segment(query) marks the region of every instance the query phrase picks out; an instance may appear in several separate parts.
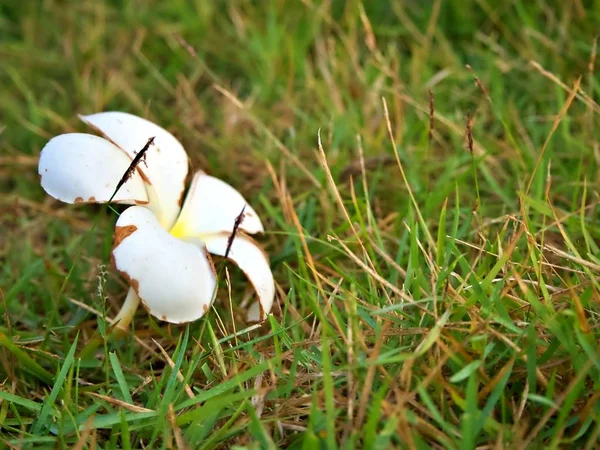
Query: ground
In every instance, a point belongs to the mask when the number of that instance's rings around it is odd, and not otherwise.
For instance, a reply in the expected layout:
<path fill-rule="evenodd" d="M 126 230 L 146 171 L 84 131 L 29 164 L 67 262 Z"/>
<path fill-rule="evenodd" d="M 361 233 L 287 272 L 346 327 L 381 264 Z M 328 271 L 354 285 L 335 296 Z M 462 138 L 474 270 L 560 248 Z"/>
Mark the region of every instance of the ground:
<path fill-rule="evenodd" d="M 489 0 L 373 1 L 141 1 L 0 1 L 0 316 L 0 441 L 8 448 L 452 448 L 596 448 L 600 447 L 599 242 L 600 87 L 596 57 L 600 4 L 597 0 L 493 2 Z M 236 186 L 259 213 L 268 231 L 258 239 L 270 257 L 278 294 L 272 316 L 260 327 L 249 327 L 243 318 L 254 293 L 241 272 L 230 264 L 231 296 L 222 276 L 218 300 L 204 318 L 187 326 L 169 326 L 138 310 L 130 336 L 118 337 L 108 329 L 128 288 L 109 261 L 116 213 L 102 205 L 64 205 L 41 190 L 36 166 L 40 150 L 51 137 L 66 132 L 89 131 L 76 115 L 116 109 L 147 117 L 173 132 L 187 148 L 191 164 Z"/>

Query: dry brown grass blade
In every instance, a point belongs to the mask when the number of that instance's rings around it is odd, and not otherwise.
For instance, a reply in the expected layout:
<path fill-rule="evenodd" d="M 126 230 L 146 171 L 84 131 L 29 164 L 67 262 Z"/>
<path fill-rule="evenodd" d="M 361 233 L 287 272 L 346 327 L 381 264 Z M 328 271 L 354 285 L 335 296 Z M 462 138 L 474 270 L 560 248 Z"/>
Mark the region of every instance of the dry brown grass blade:
<path fill-rule="evenodd" d="M 492 155 L 486 155 L 486 150 L 475 138 L 473 144 L 473 149 L 476 156 L 486 156 L 486 163 L 492 166 L 499 175 L 505 176 L 506 172 L 499 160 Z M 443 125 L 449 130 L 455 134 L 462 137 L 464 134 L 464 127 L 461 123 L 460 127 L 450 119 L 436 110 L 435 119 L 436 123 L 439 123 Z M 400 94 L 400 99 L 420 112 L 429 117 L 430 112 L 429 103 L 425 107 L 412 97 L 404 93 Z"/>
<path fill-rule="evenodd" d="M 371 207 L 368 184 L 367 179 L 366 168 L 365 163 L 364 152 L 360 135 L 356 136 L 359 155 L 360 166 L 362 177 L 362 181 L 363 193 L 366 205 L 367 211 L 367 221 L 369 230 L 373 229 L 373 215 Z M 357 208 L 357 200 L 353 195 L 353 202 Z M 354 194 L 353 184 L 352 186 L 352 191 Z"/>
<path fill-rule="evenodd" d="M 529 64 L 545 77 L 552 81 L 564 90 L 572 94 L 572 89 L 570 88 L 555 75 L 542 67 L 540 63 L 532 60 Z M 583 90 L 577 89 L 575 91 L 575 97 L 581 101 L 596 112 L 596 113 L 600 114 L 600 106 L 586 93 Z M 579 79 L 577 83 L 579 85 Z M 592 68 L 593 71 L 593 65 Z"/>
<path fill-rule="evenodd" d="M 300 240 L 306 263 L 312 274 L 318 290 L 319 294 L 323 300 L 327 298 L 320 280 L 319 274 L 314 260 L 307 243 L 304 230 L 296 213 L 291 196 L 287 190 L 284 196 L 287 211 Z"/>
<path fill-rule="evenodd" d="M 375 266 L 370 258 L 368 253 L 345 206 L 342 198 L 331 172 L 324 149 L 322 144 L 320 128 L 317 133 L 320 162 L 323 168 L 326 172 L 327 177 L 330 187 L 334 194 L 338 204 L 342 211 L 346 220 L 348 223 L 363 252 L 364 256 L 369 263 L 370 268 L 374 271 Z"/>
<path fill-rule="evenodd" d="M 86 220 L 81 220 L 74 214 L 72 209 L 66 208 L 61 208 L 59 209 L 51 207 L 51 204 L 56 202 L 51 200 L 44 203 L 39 203 L 20 196 L 10 195 L 5 196 L 0 196 L 0 206 L 8 208 L 25 207 L 31 209 L 37 213 L 39 217 L 44 217 L 46 221 L 49 218 L 55 218 L 69 224 L 71 226 L 78 231 L 89 230 L 89 222 Z"/>
<path fill-rule="evenodd" d="M 513 357 L 497 372 L 491 380 L 487 382 L 484 388 L 478 392 L 477 397 L 479 402 L 483 401 L 491 392 L 494 388 L 502 379 L 506 373 L 511 371 L 513 367 L 513 364 L 516 358 Z"/>
<path fill-rule="evenodd" d="M 14 368 L 14 364 L 15 360 L 13 355 L 2 345 L 2 352 L 1 363 L 3 368 L 8 376 L 12 381 L 16 381 L 15 377 Z M 5 322 L 9 337 L 12 336 L 12 327 L 10 319 L 9 310 L 6 303 L 6 299 L 2 288 L 0 286 L 0 300 L 2 305 L 4 309 L 4 314 Z"/>
<path fill-rule="evenodd" d="M 180 450 L 191 450 L 191 447 L 186 444 L 183 438 L 182 433 L 180 428 L 176 422 L 176 415 L 172 404 L 169 404 L 168 417 L 171 428 L 177 449 Z"/>
<path fill-rule="evenodd" d="M 537 171 L 550 141 L 561 122 L 565 116 L 580 88 L 581 81 L 581 77 L 579 77 L 574 84 L 573 88 L 569 90 L 569 95 L 554 121 L 550 132 L 545 141 L 539 154 L 525 191 L 526 196 L 530 190 Z"/>
<path fill-rule="evenodd" d="M 405 301 L 418 308 L 425 313 L 431 314 L 431 311 L 425 309 L 421 304 L 415 303 L 413 299 L 402 290 L 397 287 L 384 278 L 376 271 L 367 265 L 359 258 L 339 239 L 332 236 L 328 236 L 328 240 L 334 240 L 339 243 L 347 255 L 349 257 L 358 265 L 381 284 L 389 289 L 393 292 L 400 298 Z"/>
<path fill-rule="evenodd" d="M 394 136 L 386 100 L 382 97 L 385 118 L 389 137 L 400 172 L 404 183 L 407 189 L 411 202 L 419 220 L 420 225 L 425 233 L 431 251 L 435 253 L 437 250 L 435 243 L 430 233 L 426 223 L 421 213 L 420 209 L 412 191 L 412 189 L 405 174 L 404 168 L 399 155 Z"/>
<path fill-rule="evenodd" d="M 337 295 L 344 280 L 343 278 L 340 278 L 334 288 L 332 292 L 325 300 L 325 309 L 323 313 L 324 318 L 330 317 L 331 322 L 333 323 L 338 333 L 342 338 L 345 342 L 346 346 L 348 344 L 346 336 L 335 314 L 331 314 L 332 309 L 331 306 L 335 296 Z M 319 323 L 312 334 L 311 332 L 310 339 L 319 339 L 320 334 L 322 327 L 322 322 Z"/>
<path fill-rule="evenodd" d="M 494 329 L 493 327 L 487 327 L 487 331 L 491 334 L 495 336 L 506 344 L 513 349 L 516 353 L 520 355 L 521 359 L 525 362 L 527 362 L 528 358 L 525 352 L 516 344 L 508 337 Z M 539 366 L 536 369 L 536 377 L 538 381 L 541 385 L 545 387 L 548 385 L 548 381 L 542 372 Z M 527 285 L 520 283 L 519 282 L 521 289 L 527 289 Z M 522 281 L 520 277 L 515 271 L 514 274 L 518 281 Z"/>
<path fill-rule="evenodd" d="M 420 383 L 420 386 L 425 390 L 442 372 L 442 368 L 445 366 L 451 354 L 445 353 L 441 355 L 437 363 L 427 374 Z M 417 391 L 411 391 L 404 394 L 399 400 L 395 406 L 398 413 L 404 409 L 407 403 L 412 402 L 417 395 Z M 414 359 L 409 361 L 414 363 Z"/>
<path fill-rule="evenodd" d="M 232 298 L 231 285 L 231 281 L 229 271 L 227 267 L 225 267 L 225 274 L 227 290 L 228 302 L 232 327 L 233 327 L 233 333 L 235 346 L 239 345 L 237 337 L 238 335 L 235 322 L 234 310 L 233 305 Z"/>
<path fill-rule="evenodd" d="M 29 167 L 34 167 L 38 165 L 39 159 L 38 157 L 30 156 L 22 154 L 16 154 L 18 155 L 0 157 L 0 166 L 9 165 L 15 165 Z"/>
<path fill-rule="evenodd" d="M 174 361 L 170 357 L 163 347 L 153 338 L 151 339 L 159 349 L 162 355 L 165 359 L 169 366 L 174 370 L 175 365 Z M 183 386 L 189 398 L 194 398 L 193 391 L 187 383 Z M 184 378 L 180 371 L 178 371 L 176 376 L 180 382 L 184 382 Z"/>
<path fill-rule="evenodd" d="M 546 412 L 531 430 L 528 436 L 524 440 L 522 449 L 526 449 L 529 448 L 529 444 L 537 437 L 547 423 L 559 409 L 562 404 L 565 400 L 569 393 L 576 385 L 580 383 L 583 378 L 587 376 L 588 372 L 593 366 L 593 361 L 588 359 L 576 373 L 574 377 L 562 393 L 555 398 L 554 403 Z"/>
<path fill-rule="evenodd" d="M 600 273 L 600 266 L 591 262 L 570 254 L 559 249 L 549 244 L 545 244 L 543 248 L 551 252 L 560 257 L 595 271 L 595 272 Z"/>
<path fill-rule="evenodd" d="M 318 181 L 302 161 L 287 148 L 264 124 L 253 116 L 249 115 L 249 117 L 254 124 L 263 131 L 281 152 L 300 169 L 315 186 L 320 189 L 321 185 Z M 213 87 L 226 98 L 231 101 L 234 105 L 242 111 L 247 111 L 247 109 L 243 103 L 232 93 L 223 87 L 214 82 Z"/>
<path fill-rule="evenodd" d="M 271 163 L 267 161 L 266 166 L 274 185 L 276 194 L 283 211 L 284 217 L 289 221 L 295 222 L 293 218 L 294 212 L 293 204 L 289 205 L 287 191 L 284 187 L 284 183 L 280 181 Z M 294 317 L 306 333 L 310 333 L 311 327 L 309 326 L 293 304 L 289 303 L 287 305 L 288 310 Z M 312 274 L 319 274 L 315 267 L 315 272 Z M 305 241 L 303 234 L 301 238 Z M 285 296 L 281 297 L 285 299 Z"/>
<path fill-rule="evenodd" d="M 85 394 L 105 401 L 115 406 L 121 407 L 130 411 L 139 413 L 142 412 L 155 412 L 154 410 L 146 408 L 131 404 L 121 400 L 117 399 L 104 395 L 93 392 L 85 392 Z"/>
<path fill-rule="evenodd" d="M 574 307 L 576 315 L 580 328 L 583 333 L 589 333 L 592 331 L 592 327 L 590 325 L 586 315 L 585 310 L 578 295 L 576 293 L 574 289 L 570 289 L 571 297 Z"/>
<path fill-rule="evenodd" d="M 75 305 L 99 317 L 103 317 L 103 313 L 86 304 L 75 299 L 69 297 L 68 300 Z M 158 356 L 157 352 L 148 345 L 144 340 L 140 338 L 135 334 L 134 337 L 135 341 L 142 347 L 148 351 L 154 356 Z M 111 326 L 115 325 L 115 319 L 105 316 L 106 320 L 111 324 Z M 125 332 L 129 333 L 129 329 L 125 330 L 119 329 L 118 332 Z"/>
<path fill-rule="evenodd" d="M 83 431 L 75 445 L 72 448 L 72 450 L 83 450 L 93 429 L 94 416 L 92 414 L 86 421 L 84 425 Z"/>
<path fill-rule="evenodd" d="M 390 326 L 390 322 L 386 321 L 382 326 L 380 335 L 376 341 L 374 346 L 368 359 L 371 364 L 369 365 L 365 379 L 362 387 L 362 391 L 359 403 L 359 408 L 356 416 L 355 425 L 355 429 L 360 429 L 363 423 L 367 408 L 369 405 L 369 400 L 371 393 L 377 366 L 375 363 L 380 354 L 385 338 L 385 331 Z"/>
<path fill-rule="evenodd" d="M 300 240 L 307 265 L 311 272 L 319 293 L 322 299 L 327 298 L 321 282 L 321 276 L 318 271 L 314 260 L 307 243 L 304 230 L 296 213 L 292 198 L 286 186 L 285 181 L 280 181 L 270 163 L 267 163 L 267 168 L 273 181 L 281 205 L 287 221 L 292 223 Z M 310 329 L 306 323 L 302 321 L 304 327 Z M 301 317 L 298 313 L 300 319 Z"/>

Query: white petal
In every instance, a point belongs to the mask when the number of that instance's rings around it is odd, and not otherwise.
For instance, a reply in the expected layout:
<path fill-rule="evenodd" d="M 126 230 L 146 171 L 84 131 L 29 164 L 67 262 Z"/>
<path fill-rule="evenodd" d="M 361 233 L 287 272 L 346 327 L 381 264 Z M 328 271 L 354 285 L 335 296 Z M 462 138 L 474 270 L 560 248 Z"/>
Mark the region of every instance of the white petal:
<path fill-rule="evenodd" d="M 171 232 L 176 236 L 197 236 L 207 234 L 225 232 L 232 232 L 236 219 L 240 214 L 245 205 L 243 220 L 238 228 L 251 234 L 264 231 L 263 225 L 254 209 L 248 205 L 243 196 L 230 185 L 219 179 L 208 175 L 201 171 L 195 173 L 180 215 Z"/>
<path fill-rule="evenodd" d="M 120 215 L 116 225 L 114 248 L 112 254 L 115 266 L 136 291 L 142 302 L 153 316 L 172 323 L 179 323 L 193 321 L 199 318 L 207 311 L 213 300 L 216 286 L 216 277 L 214 269 L 205 249 L 198 245 L 186 242 L 172 236 L 162 227 L 152 212 L 146 208 L 133 206 L 129 208 Z"/>
<path fill-rule="evenodd" d="M 259 297 L 260 320 L 264 320 L 269 313 L 272 307 L 275 294 L 275 288 L 273 276 L 270 268 L 268 258 L 256 242 L 249 237 L 242 234 L 238 233 L 233 241 L 228 258 L 235 262 L 245 274 L 254 287 Z M 209 252 L 218 255 L 224 256 L 227 248 L 229 234 L 222 233 L 213 235 L 204 236 L 204 242 Z"/>
<path fill-rule="evenodd" d="M 132 159 L 120 149 L 108 141 L 100 137 L 88 134 L 71 133 L 57 136 L 51 139 L 41 151 L 38 168 L 42 187 L 48 194 L 57 199 L 69 203 L 101 203 L 109 200 L 122 177 L 131 164 Z M 131 177 L 119 190 L 112 201 L 129 204 L 143 204 L 148 202 L 147 194 L 142 177 L 135 171 Z"/>
<path fill-rule="evenodd" d="M 246 317 L 247 322 L 261 322 L 261 312 L 260 303 L 257 301 L 251 304 L 248 308 L 247 314 Z"/>
<path fill-rule="evenodd" d="M 133 158 L 144 146 L 150 137 L 155 137 L 154 144 L 147 150 L 145 161 L 140 162 L 138 169 L 149 180 L 156 194 L 156 201 L 151 195 L 149 207 L 158 214 L 161 224 L 168 230 L 175 221 L 179 212 L 183 195 L 184 185 L 188 170 L 188 161 L 186 152 L 180 142 L 170 133 L 161 127 L 143 118 L 122 112 L 103 112 L 85 116 L 80 116 L 82 120 L 100 132 L 107 138 L 125 151 Z"/>

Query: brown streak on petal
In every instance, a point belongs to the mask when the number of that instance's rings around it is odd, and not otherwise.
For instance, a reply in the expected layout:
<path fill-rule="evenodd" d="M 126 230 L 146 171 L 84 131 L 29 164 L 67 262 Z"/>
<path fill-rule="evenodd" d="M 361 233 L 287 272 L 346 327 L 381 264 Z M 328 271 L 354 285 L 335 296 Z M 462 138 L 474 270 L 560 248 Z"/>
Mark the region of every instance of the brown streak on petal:
<path fill-rule="evenodd" d="M 117 247 L 125 239 L 137 230 L 137 227 L 133 225 L 128 225 L 120 227 L 118 225 L 115 230 L 113 249 Z"/>
<path fill-rule="evenodd" d="M 208 307 L 205 303 L 203 306 L 203 310 L 205 314 L 208 309 Z"/>
<path fill-rule="evenodd" d="M 188 323 L 191 323 L 193 321 L 172 322 L 174 321 L 169 320 L 167 316 L 165 315 L 160 316 L 160 317 L 156 315 L 146 303 L 142 297 L 141 297 L 138 292 L 138 297 L 140 298 L 140 302 L 142 306 L 147 312 L 149 314 L 154 317 L 158 319 L 174 325 L 184 325 Z"/>
<path fill-rule="evenodd" d="M 206 247 L 202 246 L 210 266 L 212 272 L 217 278 L 217 272 L 213 261 L 211 256 Z"/>
<path fill-rule="evenodd" d="M 135 204 L 140 205 L 145 205 L 149 203 L 149 201 L 135 200 L 134 199 Z"/>
<path fill-rule="evenodd" d="M 152 315 L 151 309 L 149 307 L 146 303 L 144 299 L 143 298 L 139 296 L 139 293 L 138 296 L 142 305 L 147 312 Z M 154 317 L 156 317 L 155 315 Z"/>
<path fill-rule="evenodd" d="M 117 271 L 127 282 L 131 288 L 133 288 L 140 301 L 143 306 L 148 312 L 150 311 L 143 299 L 140 295 L 139 290 L 139 282 L 135 279 L 130 276 L 127 272 L 119 270 L 117 266 L 115 258 L 113 253 L 111 252 L 110 258 L 113 265 L 117 270 Z M 126 227 L 117 227 L 117 231 L 120 228 L 128 228 Z M 132 226 L 128 227 L 136 228 Z"/>
<path fill-rule="evenodd" d="M 130 160 L 132 159 L 128 152 L 114 141 L 101 129 L 97 127 L 90 122 L 85 119 L 82 115 L 79 115 L 80 119 L 87 125 L 102 136 L 103 138 L 107 140 L 119 149 L 125 153 Z M 150 185 L 152 184 L 148 178 L 140 168 L 136 167 L 137 170 L 141 177 L 142 177 L 143 181 Z M 119 124 L 121 122 L 118 120 Z"/>
<path fill-rule="evenodd" d="M 151 185 L 152 185 L 151 181 L 149 179 L 139 166 L 137 167 L 136 168 L 137 172 L 139 173 L 142 179 L 146 184 Z"/>
<path fill-rule="evenodd" d="M 184 186 L 181 191 L 180 196 L 178 202 L 179 207 L 183 206 L 182 205 L 184 196 L 185 186 Z"/>
<path fill-rule="evenodd" d="M 127 152 L 114 141 L 106 134 L 99 128 L 84 118 L 84 116 L 80 115 L 79 116 L 80 120 L 81 120 L 88 126 L 99 134 L 102 135 L 103 138 L 107 140 L 125 153 L 127 154 Z"/>

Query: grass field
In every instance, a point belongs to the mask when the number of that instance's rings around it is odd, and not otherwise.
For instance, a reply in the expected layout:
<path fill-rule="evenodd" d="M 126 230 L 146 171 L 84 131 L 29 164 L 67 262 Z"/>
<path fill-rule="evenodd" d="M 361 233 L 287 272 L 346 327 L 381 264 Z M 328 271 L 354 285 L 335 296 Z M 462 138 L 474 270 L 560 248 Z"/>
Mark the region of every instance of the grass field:
<path fill-rule="evenodd" d="M 600 1 L 492 0 L 370 1 L 267 0 L 263 1 L 0 1 L 0 445 L 9 448 L 324 448 L 473 449 L 600 448 L 600 131 L 600 81 L 596 34 L 600 33 Z M 107 332 L 128 288 L 109 262 L 116 215 L 105 206 L 69 206 L 49 198 L 40 187 L 37 169 L 38 154 L 48 139 L 63 132 L 88 131 L 76 115 L 119 109 L 146 117 L 169 129 L 186 146 L 193 169 L 202 168 L 237 187 L 260 214 L 268 231 L 259 239 L 269 254 L 279 293 L 272 315 L 260 328 L 249 328 L 243 317 L 253 292 L 241 272 L 231 265 L 231 301 L 223 278 L 218 301 L 204 318 L 187 326 L 167 326 L 140 309 L 134 321 L 135 333 L 121 338 Z"/>

